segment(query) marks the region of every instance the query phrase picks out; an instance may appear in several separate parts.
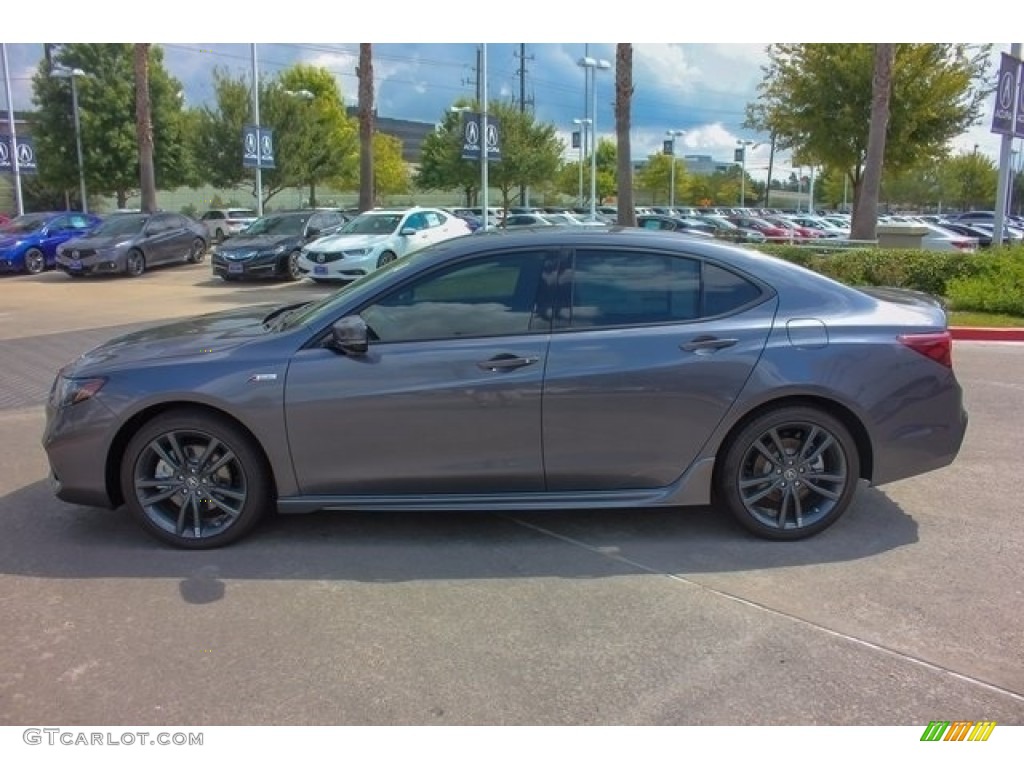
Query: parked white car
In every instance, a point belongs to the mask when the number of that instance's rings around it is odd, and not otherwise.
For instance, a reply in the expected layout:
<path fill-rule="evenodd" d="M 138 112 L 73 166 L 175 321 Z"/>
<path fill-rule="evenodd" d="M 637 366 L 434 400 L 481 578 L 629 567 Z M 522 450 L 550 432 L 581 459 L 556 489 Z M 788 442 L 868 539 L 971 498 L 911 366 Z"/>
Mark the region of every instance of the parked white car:
<path fill-rule="evenodd" d="M 297 262 L 298 271 L 317 282 L 334 281 L 350 281 L 363 276 L 390 262 L 433 244 L 471 233 L 471 229 L 465 221 L 439 209 L 418 207 L 407 209 L 377 209 L 360 214 L 346 224 L 334 234 L 315 240 L 303 248 Z"/>
<path fill-rule="evenodd" d="M 212 209 L 203 214 L 200 220 L 207 230 L 210 242 L 220 243 L 225 239 L 239 233 L 258 218 L 257 212 L 251 209 L 237 208 L 229 209 Z"/>

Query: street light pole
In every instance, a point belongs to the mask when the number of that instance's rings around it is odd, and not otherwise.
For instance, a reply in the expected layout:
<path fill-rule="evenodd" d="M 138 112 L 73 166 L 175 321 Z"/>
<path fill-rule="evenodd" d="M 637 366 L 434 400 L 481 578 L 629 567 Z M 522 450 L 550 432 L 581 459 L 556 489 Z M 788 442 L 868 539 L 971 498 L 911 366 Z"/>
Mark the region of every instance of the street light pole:
<path fill-rule="evenodd" d="M 741 185 L 740 208 L 745 208 L 745 163 L 747 147 L 752 145 L 754 142 L 747 140 L 737 140 L 737 144 L 740 149 L 741 157 Z"/>
<path fill-rule="evenodd" d="M 591 123 L 592 138 L 591 147 L 590 209 L 590 221 L 597 221 L 596 210 L 596 161 L 597 141 L 596 120 L 597 100 L 596 87 L 597 81 L 596 76 L 598 70 L 607 70 L 611 68 L 611 64 L 606 60 L 585 56 L 576 63 L 587 71 L 592 71 L 592 98 Z"/>
<path fill-rule="evenodd" d="M 262 218 L 264 213 L 263 209 L 262 188 L 262 170 L 261 165 L 262 149 L 259 145 L 260 137 L 259 80 L 258 73 L 256 44 L 251 42 L 252 95 L 253 107 L 253 117 L 257 135 L 257 162 L 255 170 L 255 180 L 258 217 Z"/>
<path fill-rule="evenodd" d="M 8 112 L 8 124 L 10 135 L 10 147 L 12 168 L 14 179 L 17 212 L 19 216 L 24 214 L 24 208 L 21 181 L 21 175 L 17 147 L 15 119 L 7 54 L 6 43 L 0 43 L 0 51 L 2 51 L 2 62 L 4 71 L 5 89 Z"/>
<path fill-rule="evenodd" d="M 76 78 L 87 75 L 84 71 L 78 68 L 61 68 L 51 71 L 54 76 L 69 79 L 71 84 L 73 116 L 76 139 L 77 159 L 78 163 L 80 192 L 82 212 L 88 214 L 87 194 L 85 181 L 83 155 L 78 99 Z"/>
<path fill-rule="evenodd" d="M 583 180 L 584 142 L 584 136 L 591 123 L 590 117 L 589 118 L 574 119 L 573 123 L 580 126 L 580 131 L 578 163 L 579 178 L 578 187 L 578 203 L 581 208 L 584 200 L 583 191 Z"/>
<path fill-rule="evenodd" d="M 670 137 L 670 186 L 669 207 L 674 213 L 675 201 L 675 168 L 676 164 L 675 153 L 675 143 L 676 137 L 683 136 L 686 132 L 682 130 L 667 130 L 666 135 Z"/>

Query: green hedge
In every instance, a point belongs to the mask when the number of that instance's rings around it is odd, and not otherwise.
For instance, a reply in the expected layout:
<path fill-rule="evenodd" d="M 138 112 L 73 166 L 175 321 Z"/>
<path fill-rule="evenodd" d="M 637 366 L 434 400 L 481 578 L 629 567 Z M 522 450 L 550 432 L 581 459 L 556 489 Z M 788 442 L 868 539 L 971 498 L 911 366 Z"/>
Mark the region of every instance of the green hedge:
<path fill-rule="evenodd" d="M 785 245 L 765 245 L 756 249 L 801 265 L 850 285 L 879 285 L 910 288 L 946 298 L 951 307 L 958 310 L 1000 312 L 1024 316 L 1024 248 L 1018 247 L 968 254 L 901 249 L 860 248 L 842 251 L 822 252 L 809 248 Z"/>

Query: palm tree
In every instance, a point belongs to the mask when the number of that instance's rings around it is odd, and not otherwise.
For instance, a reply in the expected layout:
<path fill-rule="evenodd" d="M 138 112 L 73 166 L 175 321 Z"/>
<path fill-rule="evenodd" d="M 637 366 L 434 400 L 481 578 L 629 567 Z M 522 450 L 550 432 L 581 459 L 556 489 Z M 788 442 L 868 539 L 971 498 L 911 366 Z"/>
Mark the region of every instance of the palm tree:
<path fill-rule="evenodd" d="M 151 43 L 135 43 L 134 48 L 134 72 L 136 103 L 136 125 L 140 174 L 141 208 L 144 212 L 154 212 L 157 208 L 154 163 L 153 154 L 153 138 L 152 119 L 149 88 L 149 51 Z"/>
<path fill-rule="evenodd" d="M 855 204 L 850 237 L 856 240 L 875 240 L 877 233 L 877 210 L 885 152 L 886 134 L 890 113 L 890 102 L 892 87 L 892 73 L 895 55 L 895 44 L 875 44 L 875 59 L 872 86 L 872 104 L 864 171 L 859 197 Z"/>
<path fill-rule="evenodd" d="M 616 44 L 616 99 L 615 103 L 617 150 L 617 181 L 618 185 L 617 202 L 617 224 L 624 226 L 636 226 L 636 220 L 634 206 L 630 135 L 631 121 L 631 102 L 633 93 L 632 66 L 633 44 Z"/>
<path fill-rule="evenodd" d="M 360 179 L 359 210 L 363 211 L 373 208 L 375 204 L 375 190 L 373 144 L 374 116 L 374 97 L 372 55 L 372 44 L 361 43 L 357 70 L 358 82 L 358 102 L 360 145 Z"/>

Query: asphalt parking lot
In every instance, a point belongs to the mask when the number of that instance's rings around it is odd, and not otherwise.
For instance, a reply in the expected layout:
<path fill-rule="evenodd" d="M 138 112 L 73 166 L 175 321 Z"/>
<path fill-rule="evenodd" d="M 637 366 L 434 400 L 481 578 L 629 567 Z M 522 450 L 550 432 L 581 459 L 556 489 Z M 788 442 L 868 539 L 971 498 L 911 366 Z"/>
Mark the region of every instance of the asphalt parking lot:
<path fill-rule="evenodd" d="M 103 339 L 160 319 L 325 294 L 330 289 L 310 284 L 222 283 L 202 264 L 154 270 L 140 277 L 72 280 L 61 274 L 0 277 L 0 604 L 0 725 L 452 724 L 808 724 L 925 725 L 932 720 L 991 720 L 1024 725 L 1024 509 L 1019 452 L 1024 423 L 1024 345 L 958 341 L 953 356 L 972 421 L 958 462 L 937 472 L 875 489 L 863 488 L 844 520 L 811 541 L 778 544 L 751 538 L 714 510 L 516 514 L 326 514 L 275 518 L 244 542 L 220 551 L 184 552 L 162 547 L 142 533 L 123 513 L 71 506 L 51 495 L 41 443 L 43 400 L 58 366 Z"/>

